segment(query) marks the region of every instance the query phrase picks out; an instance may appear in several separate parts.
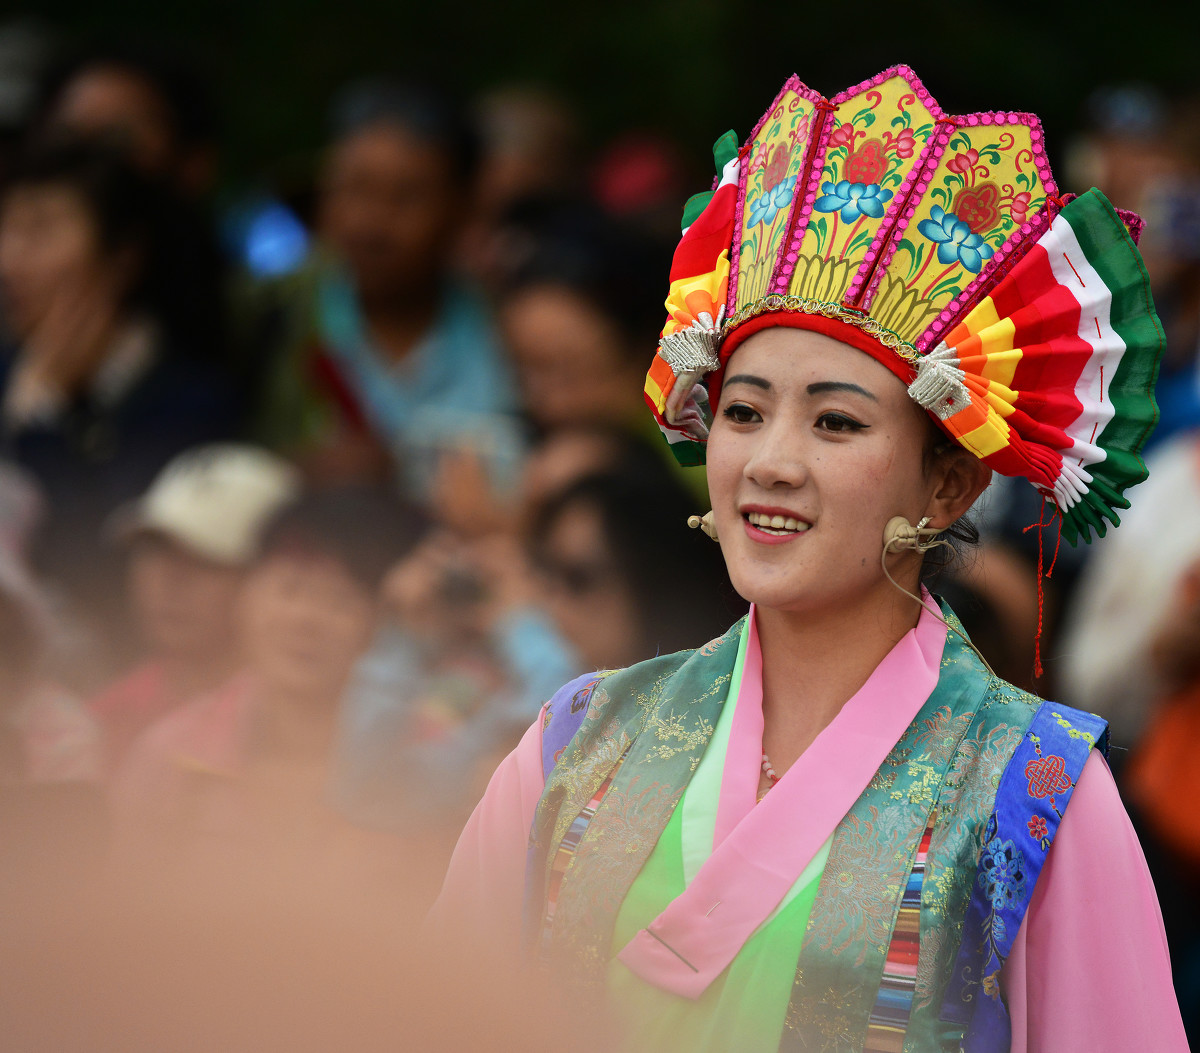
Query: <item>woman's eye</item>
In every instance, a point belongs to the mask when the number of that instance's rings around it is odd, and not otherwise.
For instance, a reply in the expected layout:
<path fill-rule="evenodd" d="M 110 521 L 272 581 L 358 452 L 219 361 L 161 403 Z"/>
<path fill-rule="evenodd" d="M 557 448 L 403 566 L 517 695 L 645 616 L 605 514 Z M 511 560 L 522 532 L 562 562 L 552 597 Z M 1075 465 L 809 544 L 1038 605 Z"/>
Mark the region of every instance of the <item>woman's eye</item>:
<path fill-rule="evenodd" d="M 864 425 L 853 419 L 838 413 L 825 413 L 818 418 L 816 423 L 818 428 L 830 432 L 837 433 L 852 432 L 864 429 L 868 425 Z"/>
<path fill-rule="evenodd" d="M 724 411 L 725 417 L 734 423 L 745 424 L 753 423 L 761 420 L 760 415 L 748 405 L 734 402 L 728 405 Z"/>

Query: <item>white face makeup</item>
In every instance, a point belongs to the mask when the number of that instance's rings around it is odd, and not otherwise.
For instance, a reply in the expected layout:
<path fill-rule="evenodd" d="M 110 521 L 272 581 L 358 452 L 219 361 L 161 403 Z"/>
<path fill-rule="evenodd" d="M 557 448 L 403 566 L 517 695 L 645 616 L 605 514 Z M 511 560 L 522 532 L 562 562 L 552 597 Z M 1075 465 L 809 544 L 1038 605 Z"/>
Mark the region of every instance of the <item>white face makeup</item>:
<path fill-rule="evenodd" d="M 728 364 L 708 444 L 707 465 L 714 517 L 733 584 L 740 594 L 763 607 L 817 613 L 828 608 L 869 603 L 892 588 L 881 571 L 883 528 L 892 515 L 904 515 L 914 522 L 926 513 L 938 483 L 926 473 L 924 455 L 929 436 L 927 418 L 908 396 L 903 382 L 866 353 L 821 334 L 792 328 L 771 328 L 752 335 L 735 351 Z"/>

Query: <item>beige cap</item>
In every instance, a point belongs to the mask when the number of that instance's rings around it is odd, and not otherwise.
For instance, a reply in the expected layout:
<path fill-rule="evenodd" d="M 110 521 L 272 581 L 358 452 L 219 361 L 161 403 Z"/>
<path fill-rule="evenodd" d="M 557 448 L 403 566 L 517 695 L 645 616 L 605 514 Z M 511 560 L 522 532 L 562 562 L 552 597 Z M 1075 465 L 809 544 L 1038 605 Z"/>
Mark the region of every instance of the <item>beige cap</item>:
<path fill-rule="evenodd" d="M 113 526 L 118 536 L 126 539 L 146 530 L 166 535 L 198 556 L 220 563 L 238 565 L 248 563 L 258 555 L 263 530 L 274 515 L 301 494 L 301 475 L 295 466 L 264 449 L 250 445 L 226 443 L 201 446 L 184 452 L 167 464 L 141 499 L 115 513 Z"/>

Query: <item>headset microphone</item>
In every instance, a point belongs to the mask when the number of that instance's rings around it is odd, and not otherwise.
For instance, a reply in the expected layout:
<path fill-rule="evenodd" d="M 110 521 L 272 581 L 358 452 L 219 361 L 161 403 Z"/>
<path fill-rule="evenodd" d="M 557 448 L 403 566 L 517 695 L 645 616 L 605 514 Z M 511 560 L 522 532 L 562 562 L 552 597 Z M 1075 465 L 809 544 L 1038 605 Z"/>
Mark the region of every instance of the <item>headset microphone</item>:
<path fill-rule="evenodd" d="M 931 517 L 924 517 L 915 526 L 904 517 L 899 515 L 891 518 L 885 526 L 884 535 L 884 552 L 912 549 L 921 553 L 948 543 L 937 539 L 940 529 L 927 527 Z"/>
<path fill-rule="evenodd" d="M 995 675 L 983 654 L 958 627 L 947 622 L 941 613 L 926 603 L 923 598 L 907 590 L 894 579 L 887 566 L 887 554 L 911 549 L 922 554 L 940 546 L 951 547 L 949 542 L 938 537 L 940 529 L 927 527 L 931 517 L 924 517 L 915 526 L 903 516 L 893 516 L 885 526 L 883 550 L 881 554 L 882 569 L 889 582 L 902 593 L 915 601 L 950 630 L 958 634 L 963 641 L 980 659 L 989 672 Z"/>

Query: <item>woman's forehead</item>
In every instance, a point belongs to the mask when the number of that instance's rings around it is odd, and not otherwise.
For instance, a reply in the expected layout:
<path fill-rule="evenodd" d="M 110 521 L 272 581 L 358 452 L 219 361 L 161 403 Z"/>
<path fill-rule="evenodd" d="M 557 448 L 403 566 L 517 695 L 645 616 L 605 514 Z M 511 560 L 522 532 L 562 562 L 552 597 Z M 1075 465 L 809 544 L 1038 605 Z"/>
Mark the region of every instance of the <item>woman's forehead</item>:
<path fill-rule="evenodd" d="M 781 389 L 802 388 L 812 383 L 851 383 L 870 391 L 880 401 L 907 397 L 904 385 L 891 371 L 863 351 L 821 333 L 789 327 L 773 327 L 753 334 L 736 349 L 726 364 L 724 385 L 729 386 L 740 376 L 753 376 Z"/>

